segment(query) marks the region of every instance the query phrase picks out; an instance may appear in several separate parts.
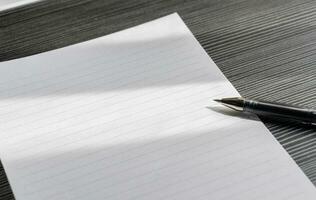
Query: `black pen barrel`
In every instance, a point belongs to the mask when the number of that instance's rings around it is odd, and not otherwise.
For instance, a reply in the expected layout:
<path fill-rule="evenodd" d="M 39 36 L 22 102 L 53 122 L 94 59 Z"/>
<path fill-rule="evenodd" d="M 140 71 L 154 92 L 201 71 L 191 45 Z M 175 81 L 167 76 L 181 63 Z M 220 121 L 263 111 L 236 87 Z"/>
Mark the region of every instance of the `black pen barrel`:
<path fill-rule="evenodd" d="M 284 104 L 274 103 L 263 101 L 244 100 L 244 104 L 243 109 L 246 112 L 250 112 L 256 114 L 260 116 L 271 117 L 279 119 L 283 121 L 291 121 L 304 123 L 311 124 L 316 124 L 316 111 L 311 109 L 301 108 L 289 105 Z"/>

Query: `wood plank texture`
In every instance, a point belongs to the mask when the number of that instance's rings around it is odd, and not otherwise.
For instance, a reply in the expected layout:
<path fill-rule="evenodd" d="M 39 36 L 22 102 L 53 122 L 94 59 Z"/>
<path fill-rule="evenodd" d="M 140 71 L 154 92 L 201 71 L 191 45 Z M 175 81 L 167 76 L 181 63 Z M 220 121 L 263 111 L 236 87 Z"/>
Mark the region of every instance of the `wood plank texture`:
<path fill-rule="evenodd" d="M 59 48 L 115 32 L 177 11 L 208 53 L 241 94 L 246 97 L 290 103 L 312 107 L 316 107 L 316 37 L 316 0 L 197 0 L 193 1 L 183 0 L 158 0 L 154 1 L 138 0 L 76 0 L 49 0 L 0 14 L 0 61 L 17 58 Z M 289 124 L 280 125 L 269 122 L 263 119 L 266 125 L 315 185 L 316 183 L 316 130 L 312 127 L 300 127 Z M 14 199 L 2 168 L 0 168 L 0 199 Z"/>

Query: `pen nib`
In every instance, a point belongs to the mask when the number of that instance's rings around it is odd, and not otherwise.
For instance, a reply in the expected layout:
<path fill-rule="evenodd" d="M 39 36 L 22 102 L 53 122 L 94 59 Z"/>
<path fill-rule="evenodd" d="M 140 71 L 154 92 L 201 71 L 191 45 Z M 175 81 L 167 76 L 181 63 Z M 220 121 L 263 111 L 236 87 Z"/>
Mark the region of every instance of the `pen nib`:
<path fill-rule="evenodd" d="M 244 99 L 239 97 L 234 97 L 230 98 L 216 99 L 213 100 L 219 103 L 223 104 L 223 105 L 235 110 L 239 111 L 243 111 L 244 103 Z"/>

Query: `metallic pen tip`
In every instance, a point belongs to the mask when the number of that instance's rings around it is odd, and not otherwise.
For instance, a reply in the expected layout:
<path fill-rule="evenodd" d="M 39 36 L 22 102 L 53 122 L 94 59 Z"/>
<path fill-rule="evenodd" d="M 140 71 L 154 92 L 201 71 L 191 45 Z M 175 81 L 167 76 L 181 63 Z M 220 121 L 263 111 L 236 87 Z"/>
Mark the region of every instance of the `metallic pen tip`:
<path fill-rule="evenodd" d="M 215 102 L 222 103 L 222 100 L 220 99 L 213 99 Z"/>

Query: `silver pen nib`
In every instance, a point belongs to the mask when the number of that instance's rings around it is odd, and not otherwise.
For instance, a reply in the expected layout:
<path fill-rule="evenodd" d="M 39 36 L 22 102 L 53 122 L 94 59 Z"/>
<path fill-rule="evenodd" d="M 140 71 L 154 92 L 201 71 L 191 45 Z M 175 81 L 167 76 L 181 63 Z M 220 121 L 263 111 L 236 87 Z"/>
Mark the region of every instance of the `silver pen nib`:
<path fill-rule="evenodd" d="M 220 99 L 213 99 L 215 102 L 222 103 L 222 100 Z"/>
<path fill-rule="evenodd" d="M 230 98 L 216 99 L 213 100 L 224 105 L 225 106 L 237 111 L 243 111 L 244 102 L 244 98 L 238 97 L 234 97 Z"/>

